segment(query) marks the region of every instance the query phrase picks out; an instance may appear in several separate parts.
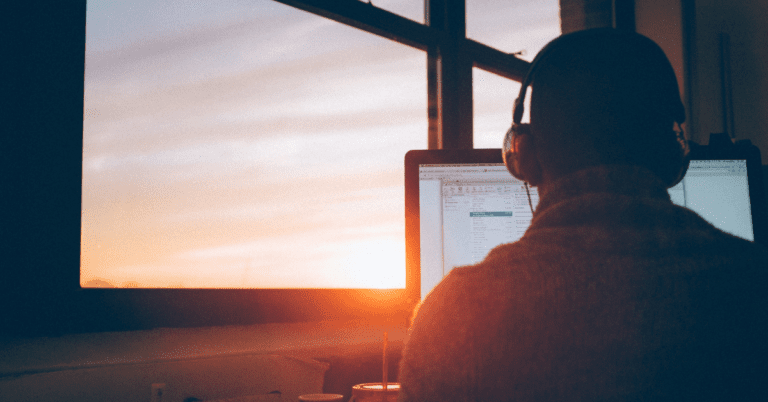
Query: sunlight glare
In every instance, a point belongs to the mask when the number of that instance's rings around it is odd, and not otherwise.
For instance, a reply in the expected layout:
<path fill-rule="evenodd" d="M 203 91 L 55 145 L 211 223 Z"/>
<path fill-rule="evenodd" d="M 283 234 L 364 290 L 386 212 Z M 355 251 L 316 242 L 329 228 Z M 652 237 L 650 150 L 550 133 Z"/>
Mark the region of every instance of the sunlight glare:
<path fill-rule="evenodd" d="M 360 284 L 363 288 L 378 289 L 386 289 L 405 288 L 405 249 L 404 242 L 398 239 L 374 238 L 353 242 L 347 246 L 346 256 L 342 261 L 343 271 L 354 278 L 354 283 Z"/>

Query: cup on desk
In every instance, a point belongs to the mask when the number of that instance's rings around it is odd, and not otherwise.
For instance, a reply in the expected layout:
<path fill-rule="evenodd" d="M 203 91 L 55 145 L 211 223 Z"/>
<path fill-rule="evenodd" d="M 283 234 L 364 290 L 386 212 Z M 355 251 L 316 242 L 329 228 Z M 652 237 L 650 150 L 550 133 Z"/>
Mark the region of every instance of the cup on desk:
<path fill-rule="evenodd" d="M 299 396 L 299 401 L 304 402 L 318 402 L 343 401 L 343 395 L 339 394 L 306 394 Z"/>
<path fill-rule="evenodd" d="M 352 396 L 349 402 L 397 402 L 400 387 L 400 383 L 388 383 L 385 391 L 383 383 L 369 383 L 359 384 L 352 387 Z"/>

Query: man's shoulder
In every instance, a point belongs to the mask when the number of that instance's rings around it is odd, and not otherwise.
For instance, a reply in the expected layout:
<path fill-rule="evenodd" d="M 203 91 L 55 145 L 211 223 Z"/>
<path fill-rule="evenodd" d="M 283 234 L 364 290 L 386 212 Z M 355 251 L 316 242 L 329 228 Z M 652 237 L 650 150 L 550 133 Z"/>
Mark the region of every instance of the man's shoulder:
<path fill-rule="evenodd" d="M 517 242 L 500 245 L 493 249 L 483 261 L 475 264 L 456 267 L 426 296 L 425 302 L 433 302 L 439 305 L 441 313 L 454 306 L 463 312 L 474 306 L 486 304 L 488 300 L 502 298 L 508 293 L 525 282 L 524 278 L 529 277 L 536 274 L 535 259 L 528 244 L 522 240 Z"/>
<path fill-rule="evenodd" d="M 492 282 L 498 279 L 500 275 L 511 275 L 527 266 L 526 262 L 532 253 L 532 246 L 524 241 L 518 241 L 513 243 L 501 244 L 492 249 L 483 260 L 475 264 L 456 267 L 445 277 L 441 283 L 442 291 L 452 291 L 454 292 L 467 287 L 481 286 L 487 282 Z"/>

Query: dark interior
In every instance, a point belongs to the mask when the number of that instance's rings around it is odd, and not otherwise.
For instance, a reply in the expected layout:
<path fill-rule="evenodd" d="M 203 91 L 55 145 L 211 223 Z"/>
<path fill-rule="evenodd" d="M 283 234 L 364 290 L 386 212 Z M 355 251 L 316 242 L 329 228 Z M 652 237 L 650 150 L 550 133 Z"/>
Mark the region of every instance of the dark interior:
<path fill-rule="evenodd" d="M 20 400 L 21 380 L 46 388 L 67 390 L 61 398 L 110 399 L 112 390 L 130 388 L 115 377 L 148 364 L 155 370 L 178 374 L 202 361 L 201 367 L 214 367 L 220 357 L 222 368 L 248 367 L 238 359 L 262 353 L 313 359 L 328 366 L 321 383 L 322 392 L 344 394 L 347 400 L 353 384 L 380 381 L 382 360 L 380 332 L 389 331 L 391 342 L 388 356 L 389 380 L 397 382 L 397 366 L 405 340 L 408 319 L 419 298 L 417 272 L 408 272 L 408 289 L 387 292 L 384 303 L 371 302 L 370 290 L 308 290 L 79 289 L 79 280 L 83 110 L 86 1 L 16 2 L 3 6 L 6 24 L 4 92 L 4 193 L 3 279 L 0 283 L 0 355 L 5 362 L 0 369 L 0 400 Z M 465 86 L 473 65 L 517 81 L 528 64 L 510 55 L 464 39 L 447 45 L 434 38 L 434 29 L 449 37 L 460 25 L 463 14 L 450 14 L 461 1 L 425 1 L 435 10 L 450 10 L 444 20 L 430 29 L 398 25 L 400 20 L 383 16 L 349 13 L 326 1 L 280 1 L 406 43 L 422 40 L 430 58 L 439 47 L 443 52 L 441 81 L 430 83 L 429 146 L 434 149 L 472 148 L 471 113 L 450 113 L 471 109 L 472 96 Z M 663 1 L 620 1 L 560 0 L 562 32 L 598 26 L 635 29 L 656 39 L 665 35 L 657 27 L 679 23 L 680 65 L 683 70 L 693 139 L 706 145 L 710 133 L 724 131 L 720 124 L 706 125 L 715 102 L 701 83 L 717 72 L 700 56 L 708 52 L 703 41 L 717 33 L 718 7 L 710 2 L 676 1 L 676 13 L 666 15 Z M 749 139 L 766 158 L 768 136 L 753 127 L 765 127 L 768 98 L 764 66 L 768 59 L 767 33 L 764 26 L 735 56 L 752 52 L 755 57 L 739 65 L 761 79 L 744 102 L 763 112 L 737 114 L 737 127 L 744 127 L 734 139 Z M 212 353 L 183 352 L 170 359 L 137 357 L 122 364 L 119 357 L 154 347 L 153 337 L 179 340 L 155 349 L 160 354 L 201 344 L 195 332 L 210 335 Z M 732 26 L 758 27 L 757 16 L 765 17 L 766 6 L 759 0 L 735 4 L 726 17 Z M 318 322 L 334 323 L 328 333 L 337 334 L 337 340 L 322 346 L 274 342 L 293 333 L 310 344 Z M 103 373 L 103 387 L 90 393 L 78 384 L 56 374 Z M 261 331 L 268 327 L 272 333 L 243 347 L 236 329 Z M 466 43 L 474 58 L 467 61 L 451 50 L 458 43 Z M 221 393 L 230 397 L 271 391 L 244 387 L 241 394 Z M 150 383 L 133 395 L 149 400 Z M 175 400 L 198 396 L 179 392 L 168 396 Z M 171 360 L 185 368 L 165 367 Z M 37 400 L 49 400 L 50 394 L 40 393 Z M 357 326 L 360 339 L 349 336 Z M 764 189 L 768 174 L 763 174 Z"/>

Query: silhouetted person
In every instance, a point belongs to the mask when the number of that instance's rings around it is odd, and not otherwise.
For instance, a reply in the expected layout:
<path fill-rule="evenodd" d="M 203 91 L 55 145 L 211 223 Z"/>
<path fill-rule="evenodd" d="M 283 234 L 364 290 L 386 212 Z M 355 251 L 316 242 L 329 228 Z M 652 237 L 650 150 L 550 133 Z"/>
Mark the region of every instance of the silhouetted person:
<path fill-rule="evenodd" d="M 401 400 L 554 401 L 765 400 L 768 334 L 766 330 L 768 252 L 760 246 L 722 232 L 691 211 L 673 204 L 667 192 L 686 170 L 685 146 L 673 129 L 686 118 L 674 73 L 661 48 L 640 34 L 601 28 L 564 35 L 540 51 L 526 80 L 532 84 L 530 125 L 520 125 L 505 140 L 505 162 L 512 174 L 538 187 L 540 198 L 530 227 L 519 241 L 495 247 L 478 265 L 454 269 L 424 300 L 415 319 L 400 368 Z M 518 124 L 523 110 L 517 105 L 514 115 Z"/>

